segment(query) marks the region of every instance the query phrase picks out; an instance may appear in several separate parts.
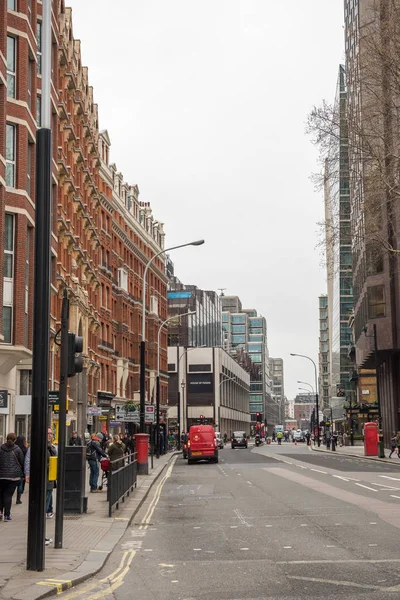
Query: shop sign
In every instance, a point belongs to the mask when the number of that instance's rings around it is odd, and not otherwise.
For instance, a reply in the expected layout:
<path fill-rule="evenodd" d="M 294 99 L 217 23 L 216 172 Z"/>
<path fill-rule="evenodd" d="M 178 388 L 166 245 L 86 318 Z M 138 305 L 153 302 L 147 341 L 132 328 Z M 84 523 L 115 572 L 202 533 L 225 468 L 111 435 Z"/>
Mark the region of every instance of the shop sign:
<path fill-rule="evenodd" d="M 101 407 L 111 407 L 111 401 L 115 398 L 115 394 L 109 393 L 111 392 L 102 391 L 98 391 L 97 394 L 97 405 Z"/>
<path fill-rule="evenodd" d="M 102 414 L 102 408 L 100 407 L 94 406 L 90 406 L 88 407 L 87 408 L 87 415 L 96 416 L 101 416 Z"/>
<path fill-rule="evenodd" d="M 48 396 L 49 404 L 53 406 L 59 404 L 59 390 L 52 390 L 48 392 Z"/>
<path fill-rule="evenodd" d="M 8 408 L 8 390 L 0 390 L 0 408 Z"/>
<path fill-rule="evenodd" d="M 105 416 L 100 416 L 98 417 L 100 421 L 107 421 L 107 418 L 109 417 Z"/>

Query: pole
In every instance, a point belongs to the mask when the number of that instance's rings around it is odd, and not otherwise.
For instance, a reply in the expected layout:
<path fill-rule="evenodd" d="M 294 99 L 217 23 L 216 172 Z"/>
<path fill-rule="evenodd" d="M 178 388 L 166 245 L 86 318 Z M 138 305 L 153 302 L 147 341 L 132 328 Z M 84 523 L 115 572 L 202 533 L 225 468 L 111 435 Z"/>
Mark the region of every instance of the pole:
<path fill-rule="evenodd" d="M 177 409 L 177 416 L 178 436 L 178 450 L 182 449 L 181 448 L 180 442 L 181 430 L 181 425 L 180 421 L 181 417 L 180 402 L 180 393 L 178 388 L 178 391 L 177 396 L 178 394 L 177 402 L 178 400 Z"/>
<path fill-rule="evenodd" d="M 377 329 L 376 324 L 373 325 L 374 345 L 375 363 L 376 379 L 377 393 L 378 415 L 379 441 L 378 446 L 378 452 L 379 458 L 385 458 L 384 445 L 382 426 L 382 418 L 381 407 L 380 394 L 379 377 L 378 352 L 377 333 Z"/>
<path fill-rule="evenodd" d="M 159 416 L 160 408 L 160 377 L 158 373 L 156 380 L 156 434 L 155 438 L 156 446 L 156 458 L 160 458 L 160 414 Z"/>
<path fill-rule="evenodd" d="M 140 346 L 140 433 L 145 433 L 145 371 L 146 367 L 145 360 L 145 349 L 146 343 L 143 337 Z"/>
<path fill-rule="evenodd" d="M 34 483 L 30 486 L 29 495 L 27 549 L 27 570 L 43 571 L 45 564 L 45 512 L 47 469 L 47 431 L 48 409 L 49 358 L 50 346 L 50 282 L 52 203 L 52 189 L 51 185 L 52 165 L 51 100 L 50 94 L 51 84 L 51 0 L 43 0 L 42 17 L 42 110 L 41 118 L 42 126 L 36 133 L 36 183 L 35 214 L 35 246 L 33 336 L 32 377 L 31 440 L 30 480 Z"/>
<path fill-rule="evenodd" d="M 60 368 L 59 408 L 58 458 L 57 481 L 56 506 L 55 533 L 55 542 L 54 547 L 58 549 L 62 549 L 63 539 L 63 527 L 64 507 L 65 485 L 65 457 L 66 435 L 66 412 L 67 392 L 68 370 L 68 338 L 69 316 L 69 302 L 67 289 L 65 287 L 62 305 L 61 326 L 61 345 Z"/>

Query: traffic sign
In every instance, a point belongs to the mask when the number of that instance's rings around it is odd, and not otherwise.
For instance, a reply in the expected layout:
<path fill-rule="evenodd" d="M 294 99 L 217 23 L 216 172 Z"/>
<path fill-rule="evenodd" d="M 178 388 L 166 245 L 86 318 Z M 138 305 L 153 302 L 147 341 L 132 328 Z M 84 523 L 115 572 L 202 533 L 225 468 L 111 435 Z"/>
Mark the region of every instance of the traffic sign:
<path fill-rule="evenodd" d="M 115 418 L 117 421 L 134 423 L 140 425 L 140 406 L 139 402 L 134 404 L 126 405 L 119 405 L 115 407 Z M 155 421 L 155 409 L 154 405 L 149 404 L 145 406 L 145 424 L 153 424 Z"/>

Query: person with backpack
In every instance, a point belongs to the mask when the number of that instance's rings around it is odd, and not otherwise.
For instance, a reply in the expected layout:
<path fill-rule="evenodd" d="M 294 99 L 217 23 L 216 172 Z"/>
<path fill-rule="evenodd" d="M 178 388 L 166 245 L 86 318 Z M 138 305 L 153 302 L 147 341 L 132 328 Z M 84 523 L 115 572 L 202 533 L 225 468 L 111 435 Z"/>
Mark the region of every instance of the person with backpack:
<path fill-rule="evenodd" d="M 24 456 L 21 450 L 15 443 L 17 436 L 13 433 L 9 433 L 6 439 L 6 443 L 1 445 L 0 450 L 0 520 L 11 521 L 11 513 L 10 515 L 13 494 L 24 474 L 23 470 L 24 464 Z"/>
<path fill-rule="evenodd" d="M 93 434 L 87 446 L 86 451 L 86 458 L 87 458 L 90 470 L 90 476 L 89 480 L 90 490 L 93 493 L 103 491 L 98 488 L 99 466 L 99 462 L 101 457 L 108 458 L 107 455 L 102 448 L 100 443 L 101 439 L 97 434 Z"/>

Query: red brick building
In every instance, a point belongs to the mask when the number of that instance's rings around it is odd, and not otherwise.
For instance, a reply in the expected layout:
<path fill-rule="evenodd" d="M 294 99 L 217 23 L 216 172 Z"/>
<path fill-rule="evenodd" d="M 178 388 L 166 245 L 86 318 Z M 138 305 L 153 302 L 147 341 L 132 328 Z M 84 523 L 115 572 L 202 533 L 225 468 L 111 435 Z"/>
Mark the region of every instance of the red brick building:
<path fill-rule="evenodd" d="M 81 64 L 80 42 L 73 37 L 71 10 L 65 7 L 64 0 L 54 0 L 52 29 L 53 199 L 51 342 L 49 389 L 59 389 L 59 348 L 53 341 L 60 324 L 61 300 L 64 288 L 68 287 L 71 302 L 70 329 L 84 337 L 84 372 L 70 381 L 68 422 L 82 432 L 90 425 L 100 427 L 100 423 L 87 416 L 87 405 L 98 405 L 98 392 L 103 391 L 103 419 L 111 420 L 115 403 L 134 399 L 139 389 L 139 356 L 142 280 L 145 264 L 164 244 L 163 225 L 154 220 L 149 204 L 138 201 L 139 188 L 127 184 L 109 161 L 110 140 L 106 132 L 99 133 L 97 108 L 88 79 L 88 70 Z M 41 86 L 41 3 L 34 0 L 0 0 L 0 33 L 0 50 L 3 59 L 0 63 L 0 250 L 4 258 L 0 263 L 0 299 L 3 309 L 0 313 L 0 391 L 0 441 L 8 429 L 24 434 L 29 432 L 33 307 L 33 269 L 35 198 L 35 155 L 36 127 L 40 126 Z M 166 280 L 163 261 L 159 259 L 149 273 L 147 306 L 148 316 L 147 394 L 149 399 L 154 398 L 154 384 L 157 359 L 157 333 L 159 322 L 167 317 Z M 165 333 L 161 339 L 162 397 L 166 399 L 167 342 Z M 115 401 L 104 400 L 115 396 Z"/>

